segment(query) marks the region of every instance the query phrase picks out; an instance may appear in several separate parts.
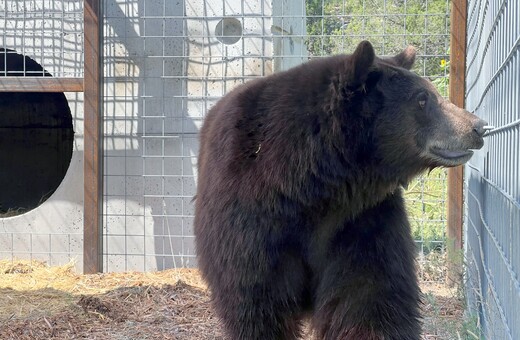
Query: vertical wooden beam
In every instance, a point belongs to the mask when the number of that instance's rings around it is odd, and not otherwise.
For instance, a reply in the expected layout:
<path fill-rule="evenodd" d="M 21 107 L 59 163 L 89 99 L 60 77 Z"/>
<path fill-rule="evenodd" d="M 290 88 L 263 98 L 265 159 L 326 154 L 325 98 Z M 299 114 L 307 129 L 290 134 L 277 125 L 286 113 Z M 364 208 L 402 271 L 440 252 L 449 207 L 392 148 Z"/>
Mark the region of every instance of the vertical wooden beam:
<path fill-rule="evenodd" d="M 84 0 L 84 7 L 84 250 L 83 263 L 84 273 L 94 273 L 102 271 L 102 166 L 103 162 L 102 145 L 102 83 L 101 43 L 102 31 L 102 0 Z"/>
<path fill-rule="evenodd" d="M 453 284 L 459 281 L 461 270 L 461 261 L 458 261 L 460 252 L 462 248 L 463 204 L 463 166 L 448 169 L 448 186 L 447 193 L 448 197 L 447 212 L 447 226 L 448 272 L 447 283 Z M 451 102 L 460 107 L 465 107 L 465 78 L 466 56 L 466 36 L 467 14 L 467 0 L 452 0 L 451 17 L 451 34 L 450 82 L 449 86 Z"/>

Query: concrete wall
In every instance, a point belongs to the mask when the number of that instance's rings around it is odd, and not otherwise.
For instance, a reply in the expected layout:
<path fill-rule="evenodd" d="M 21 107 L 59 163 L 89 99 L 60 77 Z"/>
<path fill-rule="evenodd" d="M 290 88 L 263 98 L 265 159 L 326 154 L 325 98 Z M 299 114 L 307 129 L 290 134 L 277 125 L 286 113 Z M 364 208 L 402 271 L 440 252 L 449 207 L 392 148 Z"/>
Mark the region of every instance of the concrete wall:
<path fill-rule="evenodd" d="M 196 265 L 192 225 L 194 209 L 192 200 L 196 186 L 196 159 L 198 152 L 197 134 L 205 114 L 218 99 L 232 88 L 250 78 L 272 73 L 271 4 L 267 1 L 257 1 L 247 4 L 241 1 L 205 1 L 173 2 L 167 1 L 119 3 L 109 0 L 106 3 L 105 50 L 106 54 L 105 129 L 106 170 L 105 183 L 105 269 L 109 271 L 130 270 L 150 270 Z"/>
<path fill-rule="evenodd" d="M 273 63 L 275 72 L 285 70 L 298 65 L 308 60 L 308 52 L 304 42 L 306 35 L 306 19 L 305 1 L 301 0 L 291 1 L 279 0 L 272 1 L 273 10 L 273 16 L 271 28 L 271 33 L 273 36 Z"/>

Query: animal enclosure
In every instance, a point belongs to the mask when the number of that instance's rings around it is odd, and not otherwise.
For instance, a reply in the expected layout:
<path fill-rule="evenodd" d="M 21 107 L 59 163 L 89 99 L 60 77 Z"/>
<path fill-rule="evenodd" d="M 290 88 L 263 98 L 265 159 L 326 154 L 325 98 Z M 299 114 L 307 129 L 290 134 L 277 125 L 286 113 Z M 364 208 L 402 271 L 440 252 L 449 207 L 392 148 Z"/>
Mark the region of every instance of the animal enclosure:
<path fill-rule="evenodd" d="M 151 270 L 196 265 L 192 226 L 198 145 L 197 134 L 205 114 L 212 105 L 233 87 L 248 80 L 292 67 L 310 59 L 337 53 L 350 53 L 358 41 L 370 39 L 379 55 L 392 55 L 410 43 L 418 49 L 418 58 L 414 71 L 433 80 L 443 95 L 448 96 L 450 28 L 450 2 L 445 0 L 363 1 L 340 0 L 280 1 L 190 1 L 172 2 L 164 0 L 144 1 L 123 1 L 109 0 L 102 2 L 101 35 L 103 80 L 100 84 L 103 120 L 102 169 L 98 175 L 104 184 L 98 197 L 90 184 L 82 187 L 83 176 L 90 180 L 93 174 L 82 170 L 89 162 L 84 161 L 83 132 L 88 123 L 83 112 L 83 94 L 77 80 L 91 74 L 82 70 L 93 60 L 82 48 L 83 40 L 92 37 L 92 31 L 82 31 L 84 9 L 80 1 L 1 1 L 3 46 L 17 54 L 32 58 L 54 78 L 60 79 L 71 111 L 74 134 L 72 157 L 64 178 L 53 194 L 30 211 L 0 218 L 0 253 L 3 258 L 41 259 L 53 264 L 64 264 L 70 257 L 80 259 L 84 254 L 83 241 L 88 242 L 88 255 L 96 267 L 101 261 L 104 271 Z M 444 249 L 446 222 L 446 172 L 435 171 L 410 185 L 406 194 L 421 262 L 429 254 L 437 254 Z M 102 204 L 99 229 L 89 228 L 88 237 L 83 240 L 83 205 L 88 209 L 89 226 L 97 220 L 97 210 L 91 210 L 93 200 Z M 22 67 L 16 75 L 29 80 L 35 77 Z M 12 79 L 1 91 L 14 90 Z M 426 279 L 441 279 L 442 275 L 427 275 Z M 11 66 L 7 63 L 3 75 L 14 76 L 6 71 Z M 96 254 L 96 245 L 101 245 L 101 252 Z M 78 260 L 78 270 L 83 270 L 82 263 Z"/>

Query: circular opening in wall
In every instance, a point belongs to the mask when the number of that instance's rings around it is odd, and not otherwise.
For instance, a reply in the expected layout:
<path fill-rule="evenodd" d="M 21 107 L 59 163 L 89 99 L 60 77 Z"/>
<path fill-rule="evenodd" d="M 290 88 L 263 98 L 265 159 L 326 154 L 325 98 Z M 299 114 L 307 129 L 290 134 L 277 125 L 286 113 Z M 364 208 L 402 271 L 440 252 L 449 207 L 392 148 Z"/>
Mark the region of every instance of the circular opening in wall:
<path fill-rule="evenodd" d="M 35 208 L 47 200 L 55 191 L 63 179 L 71 161 L 74 135 L 71 112 L 64 93 L 38 92 L 0 92 L 0 218 L 19 215 Z M 0 48 L 0 76 L 23 76 L 24 74 L 32 76 L 52 76 L 35 61 L 8 49 Z"/>
<path fill-rule="evenodd" d="M 238 19 L 234 18 L 224 18 L 217 23 L 215 30 L 215 34 L 217 39 L 224 44 L 229 45 L 233 44 L 237 42 L 241 39 L 242 35 L 242 24 Z"/>

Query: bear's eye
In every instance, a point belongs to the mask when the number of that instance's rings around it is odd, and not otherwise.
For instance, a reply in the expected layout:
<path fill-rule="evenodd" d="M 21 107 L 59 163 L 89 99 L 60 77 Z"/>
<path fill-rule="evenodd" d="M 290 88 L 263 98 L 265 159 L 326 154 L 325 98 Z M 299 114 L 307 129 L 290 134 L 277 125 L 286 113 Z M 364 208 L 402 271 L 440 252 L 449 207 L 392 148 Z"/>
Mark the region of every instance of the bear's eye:
<path fill-rule="evenodd" d="M 421 91 L 416 97 L 418 104 L 421 109 L 424 109 L 426 105 L 429 95 L 427 92 Z"/>

